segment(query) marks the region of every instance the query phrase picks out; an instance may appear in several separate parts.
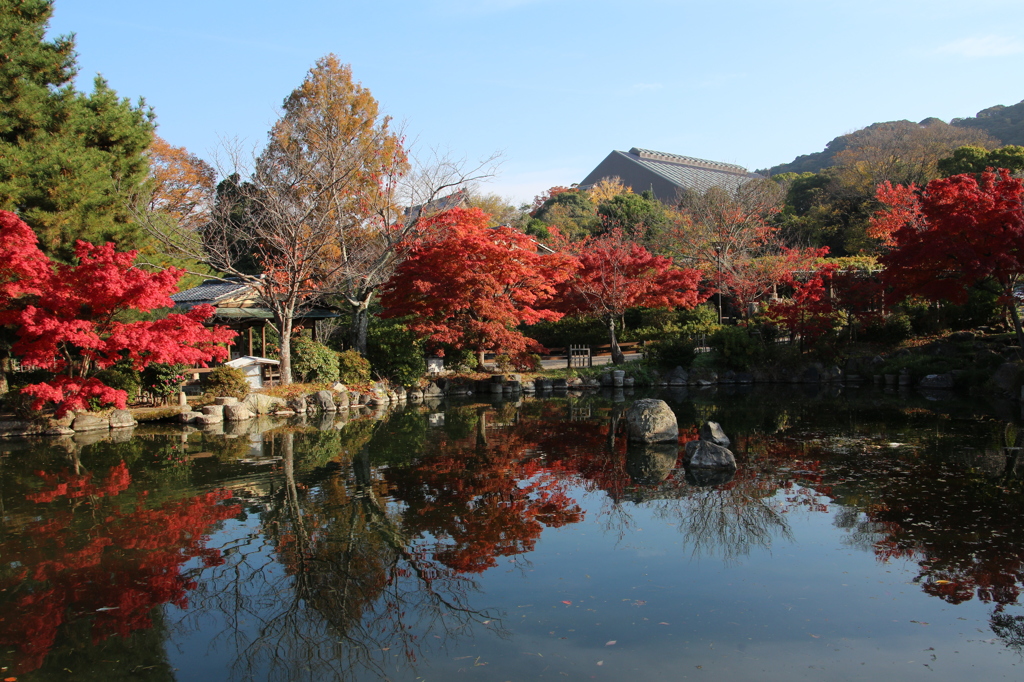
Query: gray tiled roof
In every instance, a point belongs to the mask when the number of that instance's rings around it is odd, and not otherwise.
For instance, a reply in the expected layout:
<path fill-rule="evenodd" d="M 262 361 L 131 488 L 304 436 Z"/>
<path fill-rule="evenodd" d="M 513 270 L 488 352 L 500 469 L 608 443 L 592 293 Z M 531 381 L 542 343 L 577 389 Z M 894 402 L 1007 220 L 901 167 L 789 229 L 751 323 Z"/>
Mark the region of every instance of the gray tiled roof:
<path fill-rule="evenodd" d="M 673 154 L 653 151 L 634 147 L 628 152 L 617 152 L 637 164 L 663 177 L 682 188 L 704 192 L 712 186 L 717 186 L 730 190 L 734 190 L 749 180 L 761 176 L 755 173 L 751 173 L 741 166 L 711 161 Z"/>
<path fill-rule="evenodd" d="M 248 288 L 246 284 L 235 282 L 227 282 L 219 280 L 206 280 L 199 286 L 174 294 L 170 298 L 178 304 L 196 305 L 202 303 L 213 303 L 241 292 Z"/>

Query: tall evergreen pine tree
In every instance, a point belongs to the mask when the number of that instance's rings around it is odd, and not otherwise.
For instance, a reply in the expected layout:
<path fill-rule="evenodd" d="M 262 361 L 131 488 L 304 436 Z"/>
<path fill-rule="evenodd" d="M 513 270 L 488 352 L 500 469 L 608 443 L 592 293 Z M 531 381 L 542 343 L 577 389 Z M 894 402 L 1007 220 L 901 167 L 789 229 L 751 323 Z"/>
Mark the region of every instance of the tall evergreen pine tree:
<path fill-rule="evenodd" d="M 76 239 L 99 243 L 113 240 L 121 250 L 138 246 L 139 236 L 131 222 L 124 198 L 145 184 L 149 165 L 145 153 L 153 138 L 153 114 L 142 101 L 133 106 L 126 98 L 121 98 L 98 76 L 91 94 L 76 91 L 72 82 L 76 72 L 73 35 L 46 40 L 45 34 L 53 9 L 53 0 L 0 0 L 0 105 L 0 208 L 16 212 L 38 234 L 41 248 L 50 256 L 66 261 L 72 258 Z"/>

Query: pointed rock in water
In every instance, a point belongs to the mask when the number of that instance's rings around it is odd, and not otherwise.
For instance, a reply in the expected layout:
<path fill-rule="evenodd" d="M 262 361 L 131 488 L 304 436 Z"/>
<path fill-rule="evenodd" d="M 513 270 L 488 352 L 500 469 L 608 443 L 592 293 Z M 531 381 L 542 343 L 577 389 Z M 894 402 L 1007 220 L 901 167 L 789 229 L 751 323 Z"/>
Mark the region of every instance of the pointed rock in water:
<path fill-rule="evenodd" d="M 732 452 L 726 448 L 706 440 L 697 440 L 686 443 L 685 450 L 684 463 L 688 468 L 701 469 L 723 469 L 736 470 L 735 458 Z"/>
<path fill-rule="evenodd" d="M 722 429 L 719 423 L 712 421 L 708 421 L 700 428 L 699 437 L 700 440 L 708 441 L 720 446 L 727 448 L 731 445 L 731 442 Z"/>
<path fill-rule="evenodd" d="M 664 401 L 655 399 L 642 399 L 634 402 L 625 412 L 625 418 L 628 440 L 636 442 L 665 442 L 678 441 L 678 426 L 676 416 L 669 406 Z"/>

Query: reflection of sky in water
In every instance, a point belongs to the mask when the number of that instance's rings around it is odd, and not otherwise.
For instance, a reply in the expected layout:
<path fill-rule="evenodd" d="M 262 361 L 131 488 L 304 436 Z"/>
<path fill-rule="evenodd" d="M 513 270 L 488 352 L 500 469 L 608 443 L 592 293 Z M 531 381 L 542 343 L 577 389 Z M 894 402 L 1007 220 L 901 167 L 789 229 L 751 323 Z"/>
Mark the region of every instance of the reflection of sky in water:
<path fill-rule="evenodd" d="M 403 666 L 388 669 L 390 679 L 433 679 L 466 675 L 485 680 L 538 678 L 671 680 L 707 678 L 738 680 L 847 679 L 962 679 L 970 675 L 1012 679 L 1018 657 L 995 640 L 988 623 L 991 607 L 976 600 L 954 606 L 924 594 L 913 581 L 917 564 L 900 560 L 880 564 L 872 553 L 848 546 L 848 532 L 834 525 L 835 504 L 827 513 L 798 510 L 784 514 L 791 535 L 774 534 L 770 547 L 752 546 L 747 554 L 724 561 L 721 555 L 696 555 L 680 534 L 677 520 L 665 520 L 665 505 L 685 506 L 685 501 L 671 500 L 611 507 L 603 494 L 576 489 L 575 497 L 587 513 L 581 523 L 546 529 L 531 554 L 499 559 L 498 566 L 476 577 L 481 591 L 472 598 L 477 607 L 497 612 L 509 636 L 498 637 L 495 623 L 475 625 L 471 636 L 447 640 L 443 651 L 431 648 L 434 633 L 424 633 L 427 653 L 413 671 Z M 178 627 L 168 651 L 181 679 L 214 679 L 238 661 L 229 637 L 211 641 L 209 635 Z M 253 525 L 231 523 L 213 541 L 243 540 Z M 268 561 L 268 581 L 281 578 L 268 552 L 258 552 L 252 561 Z M 221 615 L 205 613 L 205 632 L 215 631 L 211 619 L 225 624 Z M 186 610 L 170 617 L 188 623 L 190 615 Z M 318 670 L 313 664 L 310 671 L 295 670 L 295 680 Z M 782 494 L 766 502 L 782 505 Z M 393 666 L 402 656 L 392 653 Z"/>

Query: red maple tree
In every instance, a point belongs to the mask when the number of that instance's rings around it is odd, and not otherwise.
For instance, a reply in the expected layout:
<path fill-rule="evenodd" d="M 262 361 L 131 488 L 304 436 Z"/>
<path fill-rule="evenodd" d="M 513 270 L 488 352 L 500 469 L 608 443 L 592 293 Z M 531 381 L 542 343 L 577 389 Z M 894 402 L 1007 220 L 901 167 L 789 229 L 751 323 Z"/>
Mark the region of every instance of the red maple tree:
<path fill-rule="evenodd" d="M 883 279 L 901 296 L 916 296 L 962 304 L 972 286 L 991 286 L 999 295 L 999 301 L 1009 312 L 1020 344 L 1024 346 L 1024 334 L 1013 293 L 1024 271 L 1024 183 L 1004 169 L 982 174 L 980 181 L 969 173 L 931 181 L 922 191 L 912 186 L 880 187 L 878 198 L 890 208 L 875 219 L 875 230 L 880 234 L 887 232 L 894 248 L 879 259 L 884 268 Z"/>
<path fill-rule="evenodd" d="M 699 272 L 694 269 L 675 269 L 670 259 L 651 254 L 642 246 L 626 238 L 621 229 L 615 228 L 602 235 L 589 237 L 576 243 L 561 242 L 559 246 L 564 249 L 571 249 L 580 263 L 580 267 L 572 277 L 565 280 L 560 284 L 557 306 L 563 313 L 589 315 L 600 318 L 608 328 L 614 364 L 621 364 L 625 360 L 616 339 L 616 321 L 630 308 L 640 306 L 648 307 L 691 308 L 704 299 L 698 292 Z"/>
<path fill-rule="evenodd" d="M 408 256 L 385 286 L 382 297 L 383 317 L 412 317 L 409 328 L 435 345 L 447 344 L 456 349 L 470 349 L 478 353 L 482 365 L 484 352 L 493 351 L 521 359 L 528 353 L 543 350 L 538 344 L 518 331 L 518 325 L 558 319 L 563 315 L 551 308 L 556 285 L 570 276 L 576 264 L 572 257 L 561 253 L 539 254 L 536 240 L 509 227 L 488 228 L 488 215 L 477 209 L 455 208 L 426 220 L 415 241 L 408 246 Z"/>
<path fill-rule="evenodd" d="M 0 211 L 0 325 L 12 327 L 16 337 L 11 353 L 25 366 L 53 371 L 57 376 L 53 380 L 24 387 L 21 392 L 36 398 L 33 409 L 41 409 L 46 402 L 56 403 L 58 416 L 74 409 L 87 409 L 91 400 L 124 408 L 127 393 L 108 387 L 92 375 L 98 371 L 125 359 L 137 370 L 153 363 L 201 364 L 228 356 L 224 345 L 235 333 L 223 327 L 206 328 L 202 323 L 214 313 L 211 306 L 198 306 L 185 314 L 171 314 L 156 320 L 124 321 L 127 311 L 149 312 L 175 305 L 168 295 L 177 291 L 177 283 L 185 271 L 171 267 L 153 274 L 133 265 L 137 252 L 116 252 L 112 242 L 99 247 L 79 240 L 76 247 L 77 264 L 52 263 L 39 249 L 36 236 L 30 228 L 13 213 Z"/>

